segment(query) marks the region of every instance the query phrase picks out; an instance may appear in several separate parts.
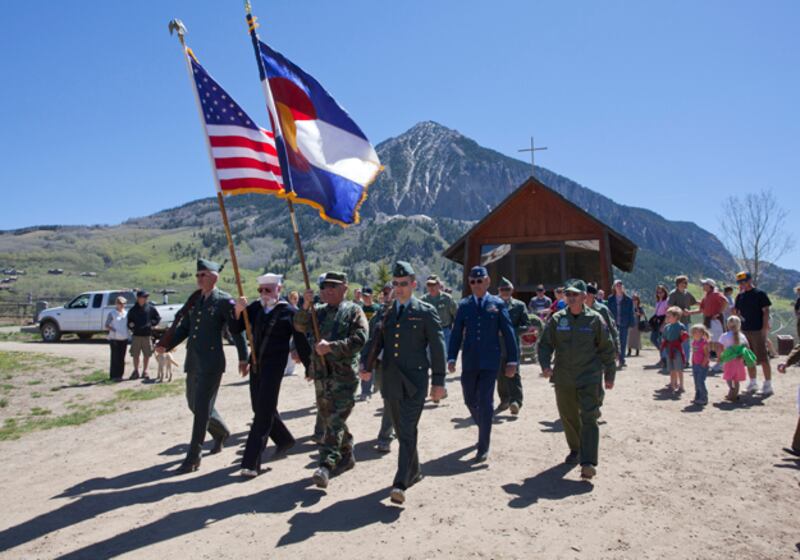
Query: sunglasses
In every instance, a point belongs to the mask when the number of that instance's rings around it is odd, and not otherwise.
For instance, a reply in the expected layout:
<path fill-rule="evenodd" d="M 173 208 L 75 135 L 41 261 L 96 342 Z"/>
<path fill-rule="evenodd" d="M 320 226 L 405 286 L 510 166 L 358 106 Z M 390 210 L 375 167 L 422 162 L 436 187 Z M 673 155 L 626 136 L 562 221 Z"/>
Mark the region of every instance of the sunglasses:
<path fill-rule="evenodd" d="M 205 272 L 200 272 L 195 274 L 196 278 L 201 278 L 209 276 L 209 274 Z"/>
<path fill-rule="evenodd" d="M 508 292 L 512 291 L 512 288 L 502 287 L 504 288 L 499 288 L 499 291 L 504 292 Z"/>
<path fill-rule="evenodd" d="M 481 284 L 483 283 L 483 280 L 481 279 L 470 279 L 469 283 L 472 285 Z"/>
<path fill-rule="evenodd" d="M 272 293 L 274 290 L 274 288 L 270 287 L 259 287 L 258 290 L 259 293 Z"/>
<path fill-rule="evenodd" d="M 392 281 L 392 285 L 395 287 L 406 287 L 410 285 L 410 281 Z"/>
<path fill-rule="evenodd" d="M 740 279 L 735 282 L 738 284 L 743 284 L 747 282 L 749 280 L 745 279 Z"/>

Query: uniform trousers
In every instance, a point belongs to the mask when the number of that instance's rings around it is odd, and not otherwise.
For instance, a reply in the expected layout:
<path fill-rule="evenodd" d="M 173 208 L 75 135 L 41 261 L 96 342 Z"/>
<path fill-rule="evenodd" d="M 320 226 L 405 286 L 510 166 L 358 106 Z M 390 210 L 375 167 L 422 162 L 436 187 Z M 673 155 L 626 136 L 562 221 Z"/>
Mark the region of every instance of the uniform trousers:
<path fill-rule="evenodd" d="M 414 396 L 400 399 L 385 399 L 384 402 L 390 413 L 392 423 L 399 443 L 398 466 L 394 481 L 393 486 L 404 490 L 413 485 L 420 475 L 420 467 L 417 449 L 418 433 L 418 425 L 424 406 L 427 391 L 418 390 Z"/>
<path fill-rule="evenodd" d="M 563 425 L 568 445 L 571 451 L 580 451 L 580 464 L 585 465 L 589 464 L 597 466 L 598 462 L 599 431 L 598 420 L 601 415 L 600 409 L 602 405 L 604 394 L 604 389 L 600 383 L 594 383 L 583 386 L 561 385 L 554 385 L 558 411 Z"/>
<path fill-rule="evenodd" d="M 242 468 L 253 470 L 260 468 L 262 460 L 262 454 L 268 438 L 272 439 L 276 446 L 290 446 L 295 440 L 280 417 L 277 408 L 280 389 L 286 364 L 270 364 L 269 368 L 255 375 L 251 374 L 250 382 L 251 402 L 254 414 L 253 421 L 250 428 L 242 460 Z"/>
<path fill-rule="evenodd" d="M 353 448 L 353 437 L 347 425 L 347 420 L 352 411 L 355 404 L 354 394 L 359 382 L 355 379 L 339 380 L 330 377 L 315 380 L 315 386 L 318 411 L 324 427 L 323 444 L 320 453 L 320 466 L 334 470 L 341 464 L 346 464 L 352 458 Z"/>
<path fill-rule="evenodd" d="M 194 416 L 191 440 L 189 448 L 188 457 L 192 459 L 199 457 L 207 430 L 214 439 L 224 439 L 230 434 L 229 430 L 214 406 L 223 373 L 199 372 L 187 372 L 186 383 L 186 396 L 188 405 Z"/>
<path fill-rule="evenodd" d="M 390 444 L 394 437 L 392 420 L 389 406 L 384 398 L 382 414 L 381 424 L 377 438 L 378 442 L 384 444 Z M 376 366 L 374 375 L 376 391 L 381 391 L 382 381 L 382 368 L 379 362 Z"/>
<path fill-rule="evenodd" d="M 461 379 L 464 401 L 472 417 L 479 429 L 479 435 L 477 449 L 479 454 L 488 452 L 490 445 L 491 430 L 493 418 L 493 398 L 497 373 L 495 370 L 463 370 Z"/>

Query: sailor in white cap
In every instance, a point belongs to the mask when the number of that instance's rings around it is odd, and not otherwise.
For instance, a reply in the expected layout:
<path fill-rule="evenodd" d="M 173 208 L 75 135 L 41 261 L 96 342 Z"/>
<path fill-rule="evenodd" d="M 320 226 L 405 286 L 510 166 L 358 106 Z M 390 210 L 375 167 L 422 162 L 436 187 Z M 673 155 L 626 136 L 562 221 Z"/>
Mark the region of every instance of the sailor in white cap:
<path fill-rule="evenodd" d="M 283 280 L 279 274 L 268 273 L 257 277 L 259 299 L 249 304 L 244 296 L 238 299 L 235 309 L 237 321 L 236 330 L 241 331 L 245 329 L 243 313 L 247 312 L 253 331 L 254 346 L 251 350 L 257 357 L 257 369 L 251 369 L 250 382 L 251 401 L 254 415 L 242 460 L 242 476 L 252 478 L 261 472 L 262 453 L 269 436 L 276 445 L 274 457 L 284 456 L 296 441 L 281 419 L 277 410 L 279 391 L 290 352 L 290 343 L 293 337 L 298 353 L 304 361 L 308 360 L 310 349 L 305 335 L 296 331 L 293 325 L 295 310 L 281 295 Z"/>

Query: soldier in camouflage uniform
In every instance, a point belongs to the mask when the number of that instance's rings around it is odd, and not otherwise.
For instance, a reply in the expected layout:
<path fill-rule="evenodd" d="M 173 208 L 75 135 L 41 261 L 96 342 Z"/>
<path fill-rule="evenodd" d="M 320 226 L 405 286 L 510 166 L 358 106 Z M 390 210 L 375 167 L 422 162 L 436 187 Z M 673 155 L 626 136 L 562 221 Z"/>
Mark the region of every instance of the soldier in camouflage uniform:
<path fill-rule="evenodd" d="M 421 298 L 422 301 L 431 305 L 436 309 L 440 319 L 445 339 L 445 345 L 449 344 L 449 341 L 458 306 L 451 295 L 442 290 L 442 283 L 437 275 L 431 275 L 427 277 L 426 284 L 427 294 Z"/>
<path fill-rule="evenodd" d="M 519 365 L 517 364 L 516 375 L 512 378 L 506 377 L 504 368 L 499 368 L 497 376 L 497 387 L 500 403 L 495 412 L 498 413 L 510 409 L 511 414 L 516 416 L 519 412 L 523 401 L 523 393 Z M 525 303 L 512 297 L 514 286 L 507 278 L 502 277 L 498 285 L 498 295 L 506 303 L 513 328 L 518 338 L 527 331 L 530 324 L 527 307 Z M 504 345 L 501 344 L 502 355 L 501 363 L 505 363 Z"/>
<path fill-rule="evenodd" d="M 310 366 L 310 376 L 314 379 L 318 410 L 324 425 L 324 439 L 320 454 L 319 467 L 313 475 L 314 483 L 321 488 L 326 488 L 330 477 L 353 468 L 355 464 L 353 453 L 353 438 L 347 427 L 346 421 L 355 404 L 355 392 L 358 385 L 359 353 L 366 343 L 368 334 L 368 321 L 359 305 L 344 300 L 347 289 L 347 276 L 340 272 L 327 272 L 322 282 L 321 295 L 322 304 L 314 306 L 320 330 L 320 341 L 314 341 L 314 350 Z M 314 295 L 312 290 L 306 290 L 303 308 L 296 313 L 294 321 L 296 330 L 305 333 L 313 333 L 311 310 Z"/>
<path fill-rule="evenodd" d="M 570 452 L 565 460 L 567 464 L 581 464 L 581 477 L 586 480 L 595 477 L 598 460 L 599 430 L 598 421 L 604 396 L 603 384 L 609 390 L 613 388 L 616 369 L 616 352 L 605 322 L 599 314 L 584 305 L 586 286 L 582 280 L 570 280 L 566 287 L 567 307 L 554 313 L 548 321 L 539 345 L 539 358 L 544 376 L 551 379 L 554 386 L 557 406 Z M 551 370 L 551 359 L 555 352 L 555 364 Z"/>

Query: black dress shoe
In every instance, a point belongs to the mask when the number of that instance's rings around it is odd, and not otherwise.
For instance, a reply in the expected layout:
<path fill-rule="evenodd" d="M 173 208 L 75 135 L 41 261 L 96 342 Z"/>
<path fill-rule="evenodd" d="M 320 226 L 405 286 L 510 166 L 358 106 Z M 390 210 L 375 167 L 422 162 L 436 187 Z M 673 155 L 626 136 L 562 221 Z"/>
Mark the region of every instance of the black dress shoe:
<path fill-rule="evenodd" d="M 488 450 L 484 452 L 478 452 L 475 457 L 473 463 L 478 464 L 483 463 L 487 461 L 489 456 L 489 452 Z"/>
<path fill-rule="evenodd" d="M 783 450 L 787 453 L 788 453 L 797 457 L 800 457 L 800 450 L 796 450 L 790 447 L 784 447 Z"/>
<path fill-rule="evenodd" d="M 209 454 L 217 454 L 221 452 L 224 446 L 224 443 L 228 436 L 227 435 L 214 439 L 214 445 L 211 450 Z"/>
<path fill-rule="evenodd" d="M 186 474 L 197 471 L 200 465 L 200 459 L 199 457 L 195 459 L 185 459 L 175 472 L 175 474 Z"/>
<path fill-rule="evenodd" d="M 580 452 L 576 450 L 572 450 L 565 459 L 563 463 L 570 465 L 575 465 L 579 464 Z"/>

